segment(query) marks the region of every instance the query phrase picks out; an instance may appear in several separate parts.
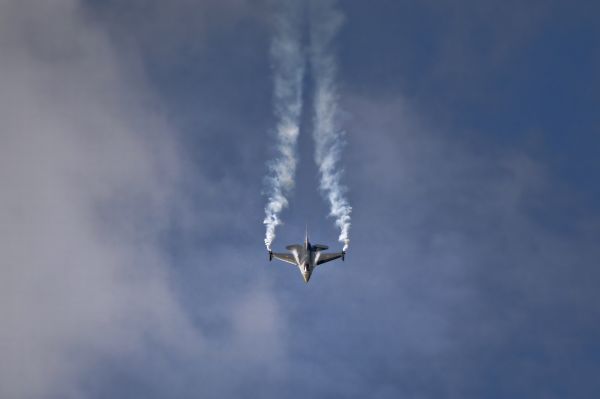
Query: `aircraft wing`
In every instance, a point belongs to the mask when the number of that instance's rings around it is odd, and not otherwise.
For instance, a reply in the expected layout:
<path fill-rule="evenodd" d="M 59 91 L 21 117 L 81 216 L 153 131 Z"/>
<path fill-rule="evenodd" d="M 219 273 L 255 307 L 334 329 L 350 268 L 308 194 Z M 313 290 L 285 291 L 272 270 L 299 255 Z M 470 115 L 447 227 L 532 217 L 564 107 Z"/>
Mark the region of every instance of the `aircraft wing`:
<path fill-rule="evenodd" d="M 344 259 L 345 253 L 343 252 L 339 252 L 341 253 L 320 253 L 317 261 L 317 265 L 320 265 L 327 262 L 340 258 Z"/>
<path fill-rule="evenodd" d="M 272 258 L 278 259 L 285 262 L 295 265 L 297 265 L 294 255 L 285 253 L 271 253 Z"/>

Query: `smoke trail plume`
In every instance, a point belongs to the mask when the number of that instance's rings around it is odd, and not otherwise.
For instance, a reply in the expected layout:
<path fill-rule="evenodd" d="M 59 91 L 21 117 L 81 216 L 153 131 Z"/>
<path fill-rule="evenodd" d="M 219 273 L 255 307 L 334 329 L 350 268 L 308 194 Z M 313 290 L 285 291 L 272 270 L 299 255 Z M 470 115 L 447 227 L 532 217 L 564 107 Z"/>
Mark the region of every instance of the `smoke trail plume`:
<path fill-rule="evenodd" d="M 299 121 L 302 109 L 302 85 L 305 62 L 301 41 L 301 11 L 299 7 L 300 2 L 288 1 L 282 3 L 276 20 L 275 33 L 271 46 L 271 57 L 274 74 L 274 111 L 277 119 L 276 134 L 278 156 L 269 165 L 269 174 L 266 179 L 268 202 L 265 208 L 265 216 L 264 223 L 266 227 L 265 245 L 270 251 L 272 242 L 275 237 L 275 230 L 277 225 L 281 224 L 280 213 L 288 204 L 287 197 L 294 186 L 294 179 L 297 161 L 296 148 L 297 139 L 299 132 Z"/>
<path fill-rule="evenodd" d="M 320 174 L 320 188 L 330 204 L 330 215 L 335 218 L 335 223 L 340 229 L 339 240 L 344 243 L 344 251 L 348 248 L 349 242 L 350 216 L 352 209 L 345 195 L 347 189 L 340 183 L 342 171 L 339 166 L 344 133 L 339 126 L 339 116 L 338 95 L 336 83 L 337 64 L 332 48 L 332 43 L 343 21 L 343 15 L 335 9 L 335 0 L 315 0 L 310 3 L 310 62 L 315 84 L 315 96 L 314 100 L 315 114 L 314 120 L 315 158 Z"/>

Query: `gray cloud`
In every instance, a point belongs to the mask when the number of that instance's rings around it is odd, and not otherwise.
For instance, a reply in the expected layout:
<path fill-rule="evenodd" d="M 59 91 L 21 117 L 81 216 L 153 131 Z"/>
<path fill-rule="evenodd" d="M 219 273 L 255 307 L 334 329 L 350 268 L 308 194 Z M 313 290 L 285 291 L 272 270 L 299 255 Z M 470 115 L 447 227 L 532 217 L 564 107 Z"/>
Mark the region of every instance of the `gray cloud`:
<path fill-rule="evenodd" d="M 3 397 L 80 397 L 79 377 L 93 366 L 98 359 L 110 353 L 136 354 L 144 350 L 145 339 L 152 339 L 177 351 L 202 347 L 202 340 L 181 310 L 171 289 L 165 259 L 158 246 L 158 232 L 169 223 L 170 213 L 169 201 L 175 190 L 179 169 L 174 142 L 166 134 L 170 130 L 164 119 L 156 115 L 151 95 L 145 91 L 140 78 L 129 78 L 124 72 L 117 55 L 102 31 L 86 24 L 77 2 L 61 1 L 46 5 L 35 2 L 4 2 L 1 7 L 2 69 L 1 117 L 2 147 L 0 151 L 2 194 L 0 202 L 2 239 L 2 277 L 0 281 L 2 324 L 0 339 L 3 362 L 0 368 L 0 391 Z"/>
<path fill-rule="evenodd" d="M 114 1 L 93 2 L 95 1 L 86 1 L 86 12 L 92 19 L 101 21 L 118 45 L 134 51 L 141 51 L 146 58 L 157 60 L 162 67 L 171 66 L 180 62 L 181 56 L 192 57 L 200 54 L 207 49 L 206 45 L 222 35 L 228 35 L 238 27 L 251 22 L 264 21 L 269 0 L 229 0 L 225 1 L 205 0 L 201 2 L 186 0 L 179 0 L 164 2 L 158 0 L 144 1 L 135 0 L 126 2 Z"/>
<path fill-rule="evenodd" d="M 0 392 L 3 397 L 88 397 L 93 374 L 102 375 L 97 368 L 108 361 L 141 366 L 149 351 L 170 353 L 166 358 L 142 366 L 146 372 L 164 370 L 160 364 L 170 357 L 182 362 L 206 357 L 226 364 L 265 358 L 260 348 L 249 345 L 247 340 L 273 343 L 279 339 L 278 308 L 264 289 L 256 288 L 230 298 L 224 318 L 229 330 L 228 346 L 206 345 L 206 340 L 184 311 L 172 284 L 173 277 L 162 236 L 173 225 L 195 217 L 173 207 L 185 203 L 182 151 L 177 145 L 177 132 L 168 124 L 158 101 L 148 88 L 135 54 L 123 55 L 99 26 L 85 17 L 86 12 L 78 2 L 67 0 L 46 5 L 35 2 L 5 2 L 1 7 L 0 35 L 2 42 L 0 111 L 2 138 L 0 156 L 2 255 L 0 351 L 3 359 L 0 369 Z M 175 377 L 167 373 L 164 381 Z M 248 313 L 248 307 L 260 310 Z"/>

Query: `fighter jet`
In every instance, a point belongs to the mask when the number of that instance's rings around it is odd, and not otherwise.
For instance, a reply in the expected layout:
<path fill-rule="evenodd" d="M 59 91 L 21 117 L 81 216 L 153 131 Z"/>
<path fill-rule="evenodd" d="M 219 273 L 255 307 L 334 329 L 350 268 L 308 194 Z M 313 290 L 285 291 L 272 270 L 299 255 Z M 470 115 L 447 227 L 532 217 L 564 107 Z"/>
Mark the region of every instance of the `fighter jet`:
<path fill-rule="evenodd" d="M 291 253 L 275 253 L 269 250 L 269 262 L 274 258 L 298 266 L 305 282 L 308 283 L 314 270 L 319 265 L 340 258 L 344 261 L 345 257 L 345 251 L 337 253 L 323 253 L 322 251 L 327 250 L 328 246 L 317 244 L 311 244 L 308 237 L 308 232 L 306 232 L 304 244 L 297 244 L 289 245 L 285 248 Z"/>

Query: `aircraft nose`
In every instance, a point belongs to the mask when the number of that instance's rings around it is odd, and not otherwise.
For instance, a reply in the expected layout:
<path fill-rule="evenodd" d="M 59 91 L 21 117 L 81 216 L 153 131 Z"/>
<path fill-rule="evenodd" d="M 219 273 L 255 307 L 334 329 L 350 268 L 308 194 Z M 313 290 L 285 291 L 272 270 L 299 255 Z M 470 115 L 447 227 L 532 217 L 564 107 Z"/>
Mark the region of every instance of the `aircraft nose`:
<path fill-rule="evenodd" d="M 309 283 L 308 282 L 310 279 L 311 275 L 308 273 L 303 273 L 303 276 L 305 283 Z"/>

